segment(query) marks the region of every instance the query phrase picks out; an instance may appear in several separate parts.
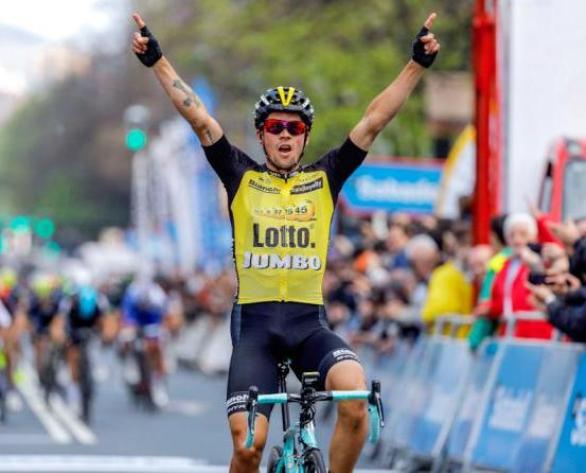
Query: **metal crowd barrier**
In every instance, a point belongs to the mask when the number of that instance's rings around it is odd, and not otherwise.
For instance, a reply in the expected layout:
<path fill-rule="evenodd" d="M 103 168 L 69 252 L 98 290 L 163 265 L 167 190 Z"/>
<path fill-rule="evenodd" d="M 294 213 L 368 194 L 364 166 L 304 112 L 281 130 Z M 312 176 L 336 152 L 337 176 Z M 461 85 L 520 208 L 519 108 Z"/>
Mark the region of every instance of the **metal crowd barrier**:
<path fill-rule="evenodd" d="M 384 446 L 383 465 L 404 472 L 432 471 L 444 472 L 579 473 L 586 472 L 586 356 L 581 345 L 555 341 L 512 339 L 516 320 L 542 320 L 544 315 L 518 314 L 506 319 L 506 337 L 486 340 L 475 354 L 470 353 L 467 341 L 443 335 L 424 336 L 413 346 L 404 345 L 386 360 L 378 359 L 376 364 L 366 363 L 369 376 L 378 376 L 383 382 L 386 405 L 390 410 L 389 421 L 383 435 Z M 461 326 L 471 322 L 471 318 L 445 317 L 439 322 L 434 333 L 445 334 L 448 323 L 450 335 L 456 334 Z"/>

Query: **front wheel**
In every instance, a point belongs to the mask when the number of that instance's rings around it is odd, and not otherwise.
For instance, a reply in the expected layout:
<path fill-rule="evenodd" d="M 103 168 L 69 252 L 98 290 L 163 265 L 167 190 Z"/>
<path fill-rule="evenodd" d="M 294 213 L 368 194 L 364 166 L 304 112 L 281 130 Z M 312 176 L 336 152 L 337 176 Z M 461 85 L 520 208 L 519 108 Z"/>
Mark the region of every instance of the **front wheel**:
<path fill-rule="evenodd" d="M 281 446 L 276 446 L 271 449 L 268 460 L 267 469 L 267 473 L 284 473 L 282 466 L 280 465 L 281 459 L 283 455 L 283 450 Z"/>
<path fill-rule="evenodd" d="M 79 377 L 80 375 L 79 387 L 81 395 L 81 417 L 84 423 L 89 425 L 91 417 L 91 413 L 93 394 L 93 385 L 92 370 L 87 346 L 83 346 L 81 349 L 79 363 Z"/>
<path fill-rule="evenodd" d="M 322 452 L 318 449 L 312 449 L 305 454 L 304 465 L 304 469 L 306 473 L 327 473 L 324 460 L 323 459 Z"/>

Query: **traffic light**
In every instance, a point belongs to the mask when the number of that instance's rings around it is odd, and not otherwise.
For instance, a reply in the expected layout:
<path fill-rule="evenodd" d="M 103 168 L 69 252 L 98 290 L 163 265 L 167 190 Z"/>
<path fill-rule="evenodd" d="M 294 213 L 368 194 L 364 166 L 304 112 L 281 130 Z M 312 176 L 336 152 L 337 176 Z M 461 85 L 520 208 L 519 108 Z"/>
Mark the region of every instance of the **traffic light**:
<path fill-rule="evenodd" d="M 145 147 L 148 141 L 147 137 L 147 133 L 143 130 L 139 128 L 130 128 L 126 134 L 126 138 L 125 142 L 127 147 L 130 151 L 135 152 L 139 151 Z"/>
<path fill-rule="evenodd" d="M 35 221 L 33 226 L 35 234 L 40 238 L 44 240 L 50 239 L 53 235 L 55 231 L 55 224 L 51 219 L 47 218 L 40 218 Z"/>
<path fill-rule="evenodd" d="M 19 215 L 12 218 L 9 225 L 11 230 L 15 232 L 27 232 L 31 230 L 31 221 L 30 217 L 23 215 Z"/>
<path fill-rule="evenodd" d="M 125 142 L 127 149 L 135 153 L 145 148 L 148 142 L 148 126 L 150 117 L 150 113 L 148 108 L 142 105 L 132 105 L 125 110 L 124 117 L 124 122 L 126 131 Z"/>

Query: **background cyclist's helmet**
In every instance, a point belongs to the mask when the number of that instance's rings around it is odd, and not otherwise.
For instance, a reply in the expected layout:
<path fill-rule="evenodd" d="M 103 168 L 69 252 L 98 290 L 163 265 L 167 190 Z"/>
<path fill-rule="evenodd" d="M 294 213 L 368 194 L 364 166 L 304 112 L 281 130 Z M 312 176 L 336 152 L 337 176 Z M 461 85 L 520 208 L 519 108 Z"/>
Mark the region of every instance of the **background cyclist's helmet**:
<path fill-rule="evenodd" d="M 314 109 L 309 98 L 305 96 L 302 90 L 291 87 L 286 87 L 280 86 L 275 88 L 267 90 L 260 98 L 255 107 L 255 127 L 258 129 L 262 128 L 264 122 L 270 113 L 275 112 L 289 112 L 298 113 L 309 129 L 311 128 L 314 118 Z"/>
<path fill-rule="evenodd" d="M 79 312 L 80 316 L 84 319 L 90 318 L 94 315 L 97 308 L 98 302 L 98 294 L 96 290 L 93 286 L 88 285 L 84 285 L 76 288 L 75 296 L 73 297 L 77 299 Z"/>

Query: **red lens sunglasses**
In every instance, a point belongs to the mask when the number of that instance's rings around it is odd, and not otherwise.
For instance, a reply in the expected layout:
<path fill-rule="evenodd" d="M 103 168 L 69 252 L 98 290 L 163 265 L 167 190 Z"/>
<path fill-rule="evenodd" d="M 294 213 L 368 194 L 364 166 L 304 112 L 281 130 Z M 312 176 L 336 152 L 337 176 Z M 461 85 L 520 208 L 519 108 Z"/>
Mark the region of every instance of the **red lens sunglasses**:
<path fill-rule="evenodd" d="M 282 131 L 286 129 L 292 136 L 297 136 L 305 133 L 306 129 L 306 124 L 301 121 L 290 121 L 274 119 L 267 119 L 264 123 L 264 130 L 269 133 L 276 135 L 279 135 Z"/>

